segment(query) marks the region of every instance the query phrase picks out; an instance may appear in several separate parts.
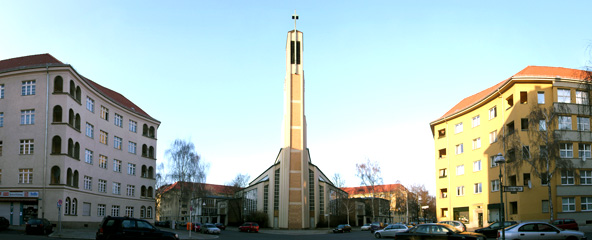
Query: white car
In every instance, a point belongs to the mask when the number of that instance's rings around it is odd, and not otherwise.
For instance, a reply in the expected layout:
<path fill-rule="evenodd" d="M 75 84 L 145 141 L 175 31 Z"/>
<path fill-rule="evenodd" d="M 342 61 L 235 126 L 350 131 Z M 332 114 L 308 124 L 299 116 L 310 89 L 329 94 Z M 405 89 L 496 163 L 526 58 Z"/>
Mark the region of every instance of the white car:
<path fill-rule="evenodd" d="M 205 224 L 201 226 L 201 229 L 202 233 L 206 234 L 210 233 L 211 234 L 220 234 L 221 230 L 218 228 L 213 224 Z"/>
<path fill-rule="evenodd" d="M 395 237 L 396 233 L 397 233 L 409 230 L 407 229 L 409 228 L 405 225 L 401 224 L 391 224 L 384 228 L 385 229 L 375 231 L 374 236 L 376 237 L 374 238 L 391 237 Z"/>
<path fill-rule="evenodd" d="M 370 223 L 368 223 L 366 224 L 361 227 L 361 231 L 366 231 L 370 230 Z"/>
<path fill-rule="evenodd" d="M 540 240 L 543 239 L 565 239 L 576 240 L 587 239 L 584 233 L 579 231 L 569 230 L 564 230 L 545 222 L 524 222 L 505 228 L 505 238 L 508 239 Z M 501 236 L 501 230 L 498 230 L 498 236 Z"/>

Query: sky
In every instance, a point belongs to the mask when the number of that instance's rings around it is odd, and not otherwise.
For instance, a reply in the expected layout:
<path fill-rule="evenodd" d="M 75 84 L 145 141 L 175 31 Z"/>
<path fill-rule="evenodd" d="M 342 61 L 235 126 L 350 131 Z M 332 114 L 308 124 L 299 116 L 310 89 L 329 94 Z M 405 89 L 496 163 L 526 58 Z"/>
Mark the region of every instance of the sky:
<path fill-rule="evenodd" d="M 165 152 L 176 138 L 191 141 L 204 162 L 209 165 L 207 183 L 226 184 L 238 174 L 248 174 L 252 180 L 273 164 L 282 144 L 283 91 L 285 72 L 285 45 L 287 33 L 295 27 L 291 17 L 295 10 L 299 16 L 297 27 L 304 35 L 303 67 L 305 74 L 305 103 L 311 161 L 330 177 L 339 172 L 348 187 L 359 186 L 361 181 L 356 176 L 356 165 L 369 159 L 379 164 L 384 184 L 423 185 L 434 195 L 436 176 L 434 142 L 429 123 L 440 117 L 462 99 L 501 82 L 529 65 L 564 67 L 580 69 L 591 65 L 592 53 L 592 1 L 255 1 L 66 1 L 0 0 L 0 59 L 47 53 L 72 66 L 82 75 L 125 96 L 162 123 L 157 132 L 157 164 L 168 161 Z"/>

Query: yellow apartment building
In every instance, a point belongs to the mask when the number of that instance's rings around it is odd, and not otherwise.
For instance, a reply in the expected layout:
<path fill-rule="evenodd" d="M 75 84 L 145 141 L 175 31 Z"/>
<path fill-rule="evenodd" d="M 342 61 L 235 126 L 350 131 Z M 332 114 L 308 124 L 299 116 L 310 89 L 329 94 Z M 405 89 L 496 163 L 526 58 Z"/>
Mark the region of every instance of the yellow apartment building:
<path fill-rule="evenodd" d="M 580 225 L 592 221 L 592 161 L 585 159 L 590 159 L 590 149 L 592 138 L 590 127 L 591 106 L 589 97 L 591 88 L 590 79 L 591 72 L 573 69 L 554 67 L 528 66 L 517 74 L 489 88 L 462 100 L 438 119 L 430 123 L 434 139 L 437 195 L 437 220 L 461 220 L 469 227 L 480 227 L 500 219 L 500 184 L 499 180 L 500 166 L 503 173 L 502 186 L 523 186 L 523 192 L 503 192 L 505 219 L 518 221 L 537 220 L 549 221 L 550 215 L 547 184 L 531 172 L 531 167 L 526 164 L 516 169 L 508 169 L 508 164 L 496 165 L 493 161 L 495 155 L 502 153 L 506 156 L 519 153 L 509 152 L 504 147 L 503 135 L 518 134 L 525 149 L 534 148 L 530 142 L 527 132 L 529 125 L 528 116 L 534 103 L 544 107 L 565 106 L 566 111 L 562 114 L 556 126 L 548 126 L 548 129 L 560 134 L 560 155 L 572 162 L 575 169 L 571 171 L 560 171 L 551 179 L 552 199 L 554 218 L 574 218 Z M 531 127 L 539 125 L 530 123 Z"/>

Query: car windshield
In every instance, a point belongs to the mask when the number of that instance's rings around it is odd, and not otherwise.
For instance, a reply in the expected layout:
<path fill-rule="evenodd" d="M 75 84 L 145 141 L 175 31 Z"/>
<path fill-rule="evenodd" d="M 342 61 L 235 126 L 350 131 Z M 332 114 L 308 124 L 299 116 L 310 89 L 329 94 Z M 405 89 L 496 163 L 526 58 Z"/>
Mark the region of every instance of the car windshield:
<path fill-rule="evenodd" d="M 30 224 L 41 224 L 41 219 L 31 219 L 27 222 Z"/>
<path fill-rule="evenodd" d="M 205 224 L 204 226 L 207 228 L 213 228 L 216 227 L 212 224 Z"/>

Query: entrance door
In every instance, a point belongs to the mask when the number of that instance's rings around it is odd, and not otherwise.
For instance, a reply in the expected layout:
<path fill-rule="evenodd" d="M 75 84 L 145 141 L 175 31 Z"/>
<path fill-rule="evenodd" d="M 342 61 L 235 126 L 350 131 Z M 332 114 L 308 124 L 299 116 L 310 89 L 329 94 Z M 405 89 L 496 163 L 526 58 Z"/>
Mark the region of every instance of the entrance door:
<path fill-rule="evenodd" d="M 483 226 L 483 213 L 478 213 L 478 224 L 481 229 Z"/>

